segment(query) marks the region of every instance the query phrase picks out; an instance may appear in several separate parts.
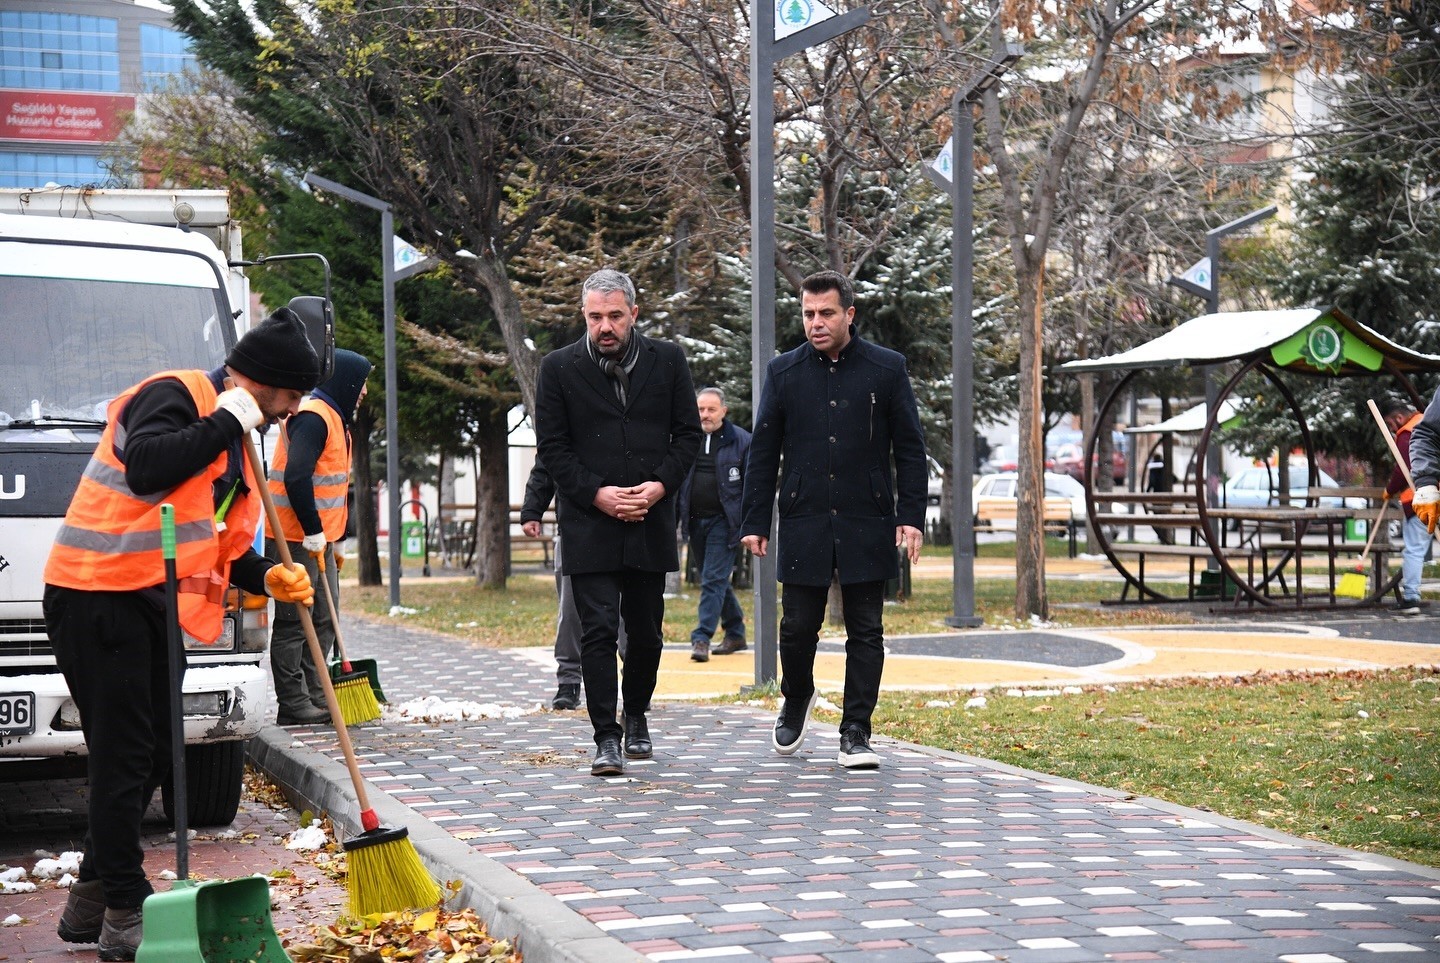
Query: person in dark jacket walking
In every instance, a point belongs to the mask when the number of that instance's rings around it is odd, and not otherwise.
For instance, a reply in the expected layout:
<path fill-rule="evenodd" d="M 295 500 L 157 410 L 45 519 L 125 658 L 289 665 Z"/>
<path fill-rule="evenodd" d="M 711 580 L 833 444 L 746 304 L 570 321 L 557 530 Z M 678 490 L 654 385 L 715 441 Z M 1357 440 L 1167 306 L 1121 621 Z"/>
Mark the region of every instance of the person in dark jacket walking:
<path fill-rule="evenodd" d="M 704 437 L 698 457 L 681 490 L 677 507 L 683 535 L 688 540 L 690 552 L 698 558 L 701 588 L 696 627 L 691 633 L 692 661 L 705 662 L 710 658 L 712 638 L 718 626 L 723 626 L 724 637 L 714 654 L 727 655 L 747 648 L 744 615 L 731 583 L 739 537 L 744 468 L 750 447 L 751 433 L 728 420 L 723 391 L 716 387 L 704 387 L 697 394 L 697 408 Z"/>
<path fill-rule="evenodd" d="M 647 718 L 661 656 L 665 573 L 679 570 L 674 497 L 694 461 L 701 435 L 689 366 L 679 346 L 642 336 L 634 330 L 639 311 L 631 278 L 609 269 L 595 272 L 583 283 L 581 305 L 587 333 L 583 339 L 548 354 L 541 363 L 536 395 L 537 454 L 558 489 L 558 527 L 565 546 L 560 572 L 569 576 L 581 627 L 581 667 L 586 700 L 597 749 L 591 772 L 599 777 L 623 774 L 622 733 L 625 759 L 649 759 L 653 751 Z M 617 637 L 622 617 L 629 637 L 623 684 L 624 726 L 617 723 Z"/>
<path fill-rule="evenodd" d="M 927 464 L 917 406 L 903 356 L 857 337 L 853 290 L 848 277 L 825 270 L 803 279 L 801 305 L 807 342 L 769 362 L 756 416 L 744 487 L 741 541 L 755 556 L 767 555 L 778 486 L 777 576 L 783 587 L 779 647 L 784 701 L 771 738 L 776 751 L 786 756 L 800 749 L 816 695 L 813 667 L 831 580 L 840 582 L 847 635 L 845 684 L 838 761 L 848 769 L 876 768 L 880 760 L 868 741 L 884 663 L 882 612 L 885 580 L 899 577 L 898 547 L 918 562 L 926 500 Z"/>
<path fill-rule="evenodd" d="M 563 711 L 577 709 L 581 700 L 581 652 L 579 618 L 575 605 L 569 576 L 560 574 L 563 539 L 557 536 L 554 540 L 554 559 L 558 606 L 555 639 L 553 649 L 557 665 L 557 689 L 551 703 L 552 709 Z M 544 513 L 555 497 L 555 485 L 537 459 L 527 480 L 520 518 L 523 533 L 532 538 L 540 535 Z M 622 618 L 618 629 L 617 642 L 619 657 L 623 661 L 626 655 L 627 636 Z"/>

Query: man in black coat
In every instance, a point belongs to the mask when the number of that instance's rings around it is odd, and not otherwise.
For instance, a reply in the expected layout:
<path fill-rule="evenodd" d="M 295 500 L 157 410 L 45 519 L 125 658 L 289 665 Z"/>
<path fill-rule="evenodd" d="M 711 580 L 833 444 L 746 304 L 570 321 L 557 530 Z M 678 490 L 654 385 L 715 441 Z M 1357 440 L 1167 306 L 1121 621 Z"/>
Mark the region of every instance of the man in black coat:
<path fill-rule="evenodd" d="M 674 499 L 696 456 L 701 433 L 688 362 L 678 346 L 642 336 L 633 330 L 638 314 L 633 283 L 624 273 L 607 269 L 593 273 L 583 284 L 581 303 L 587 337 L 544 357 L 539 374 L 535 418 L 538 456 L 558 489 L 557 520 L 565 550 L 559 571 L 569 577 L 581 628 L 581 672 L 597 750 L 591 774 L 603 776 L 623 774 L 622 735 L 625 759 L 651 758 L 652 744 L 646 719 L 661 657 L 665 573 L 679 570 Z M 617 637 L 622 616 L 628 635 L 623 688 L 624 727 L 617 722 Z"/>
<path fill-rule="evenodd" d="M 829 585 L 839 577 L 847 634 L 845 683 L 838 762 L 849 769 L 876 768 L 880 761 L 868 743 L 884 662 L 882 614 L 884 582 L 899 576 L 898 547 L 918 562 L 926 500 L 927 464 L 917 405 L 902 355 L 860 339 L 855 332 L 853 287 L 844 275 L 825 270 L 803 279 L 801 304 L 807 342 L 769 362 L 755 421 L 743 495 L 742 543 L 756 556 L 766 556 L 779 481 L 778 579 L 783 585 L 779 646 L 784 702 L 771 740 L 779 754 L 790 755 L 800 747 L 816 695 L 813 668 Z"/>

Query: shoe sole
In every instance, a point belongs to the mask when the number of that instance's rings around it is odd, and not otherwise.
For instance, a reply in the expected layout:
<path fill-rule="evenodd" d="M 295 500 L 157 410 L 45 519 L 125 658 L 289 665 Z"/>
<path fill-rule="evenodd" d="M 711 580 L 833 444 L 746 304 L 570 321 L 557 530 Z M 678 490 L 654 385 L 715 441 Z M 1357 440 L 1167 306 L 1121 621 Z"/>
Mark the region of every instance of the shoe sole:
<path fill-rule="evenodd" d="M 136 957 L 137 949 L 129 947 L 120 947 L 102 948 L 97 952 L 97 959 L 101 961 L 134 961 Z"/>
<path fill-rule="evenodd" d="M 552 709 L 556 711 L 570 711 L 578 708 L 578 703 L 574 704 L 565 703 L 561 704 L 552 703 Z"/>
<path fill-rule="evenodd" d="M 635 760 L 647 760 L 653 758 L 653 750 L 641 753 L 633 751 L 627 748 L 623 753 L 626 759 Z"/>
<path fill-rule="evenodd" d="M 691 654 L 691 661 L 699 663 L 708 662 L 710 657 L 709 653 L 703 654 Z"/>
<path fill-rule="evenodd" d="M 97 926 L 92 929 L 82 930 L 73 929 L 62 920 L 57 926 L 57 934 L 64 942 L 83 944 L 97 944 L 101 934 L 102 926 Z"/>
<path fill-rule="evenodd" d="M 622 766 L 592 766 L 591 773 L 592 776 L 601 777 L 623 775 L 624 770 Z"/>
<path fill-rule="evenodd" d="M 809 725 L 811 712 L 818 697 L 818 690 L 813 692 L 806 706 L 805 716 L 801 724 L 800 731 L 794 743 L 787 746 L 780 743 L 772 730 L 772 744 L 778 754 L 787 756 L 795 753 L 803 743 Z"/>
<path fill-rule="evenodd" d="M 841 766 L 853 770 L 865 770 L 878 769 L 880 765 L 880 760 L 877 754 L 873 752 L 847 754 L 842 752 L 838 756 L 838 761 Z"/>

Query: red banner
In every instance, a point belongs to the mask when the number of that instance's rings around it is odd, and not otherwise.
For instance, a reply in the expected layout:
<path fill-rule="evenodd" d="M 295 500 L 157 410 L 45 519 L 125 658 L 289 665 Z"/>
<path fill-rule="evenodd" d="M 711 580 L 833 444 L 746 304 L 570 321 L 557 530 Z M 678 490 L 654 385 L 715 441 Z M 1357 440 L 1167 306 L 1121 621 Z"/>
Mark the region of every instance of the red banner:
<path fill-rule="evenodd" d="M 126 118 L 135 108 L 135 96 L 38 90 L 0 89 L 0 139 L 100 143 L 112 141 L 117 137 Z"/>

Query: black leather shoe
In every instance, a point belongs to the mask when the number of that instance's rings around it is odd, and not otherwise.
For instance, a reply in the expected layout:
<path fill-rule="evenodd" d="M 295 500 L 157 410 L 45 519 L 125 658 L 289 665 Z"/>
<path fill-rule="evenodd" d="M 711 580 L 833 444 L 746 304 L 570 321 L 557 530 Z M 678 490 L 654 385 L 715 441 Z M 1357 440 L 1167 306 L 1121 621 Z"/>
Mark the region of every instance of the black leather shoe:
<path fill-rule="evenodd" d="M 879 756 L 871 749 L 867 735 L 858 729 L 851 729 L 841 733 L 838 763 L 848 769 L 877 769 L 880 764 Z"/>
<path fill-rule="evenodd" d="M 624 774 L 624 767 L 620 747 L 620 740 L 615 737 L 607 737 L 598 744 L 591 770 L 592 776 L 616 776 Z"/>
<path fill-rule="evenodd" d="M 700 641 L 692 642 L 691 660 L 695 662 L 708 662 L 710 655 L 710 646 L 708 642 Z"/>
<path fill-rule="evenodd" d="M 790 755 L 797 751 L 803 741 L 808 724 L 810 712 L 819 692 L 813 690 L 808 699 L 802 702 L 786 698 L 776 722 L 772 737 L 772 743 L 777 752 L 782 755 Z"/>
<path fill-rule="evenodd" d="M 624 715 L 624 754 L 627 759 L 650 759 L 653 755 L 653 747 L 648 728 L 647 718 L 643 715 Z"/>
<path fill-rule="evenodd" d="M 748 648 L 747 641 L 743 638 L 728 636 L 723 639 L 722 643 L 713 650 L 712 654 L 719 656 L 726 655 L 745 650 Z"/>
<path fill-rule="evenodd" d="M 328 723 L 332 720 L 328 711 L 317 709 L 312 706 L 306 706 L 293 711 L 281 709 L 277 716 L 277 726 L 313 725 Z"/>
<path fill-rule="evenodd" d="M 557 686 L 557 691 L 552 701 L 552 709 L 561 711 L 578 709 L 580 698 L 580 685 L 562 683 Z"/>

